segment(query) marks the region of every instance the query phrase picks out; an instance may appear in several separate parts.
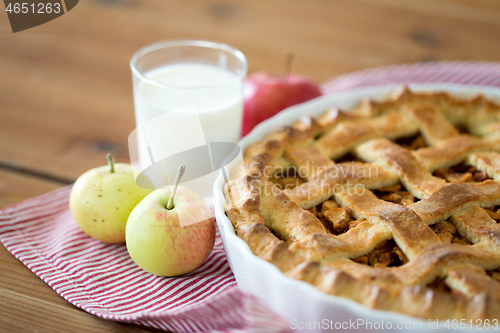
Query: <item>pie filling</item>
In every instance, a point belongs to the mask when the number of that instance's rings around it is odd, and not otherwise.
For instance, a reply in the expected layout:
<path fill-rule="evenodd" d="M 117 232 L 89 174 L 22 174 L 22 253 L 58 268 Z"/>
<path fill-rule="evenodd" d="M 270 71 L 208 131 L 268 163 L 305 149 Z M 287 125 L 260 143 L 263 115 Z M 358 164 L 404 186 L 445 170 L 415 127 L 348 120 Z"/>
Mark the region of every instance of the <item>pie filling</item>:
<path fill-rule="evenodd" d="M 455 290 L 450 288 L 445 282 L 445 279 L 437 277 L 434 281 L 429 284 L 428 287 L 436 291 L 447 293 L 459 293 L 459 292 Z"/>
<path fill-rule="evenodd" d="M 488 179 L 490 179 L 485 172 L 478 171 L 476 167 L 467 165 L 465 163 L 461 163 L 448 169 L 439 169 L 434 172 L 433 175 L 440 178 L 444 179 L 450 183 L 465 182 L 482 182 Z"/>
<path fill-rule="evenodd" d="M 500 268 L 499 268 L 495 270 L 491 270 L 485 272 L 494 279 L 498 281 L 500 281 Z"/>
<path fill-rule="evenodd" d="M 498 223 L 500 223 L 500 205 L 491 207 L 485 208 L 483 208 L 493 220 L 494 220 Z"/>
<path fill-rule="evenodd" d="M 296 173 L 294 168 L 288 168 L 284 170 L 279 169 L 279 170 L 270 176 L 269 181 L 275 184 L 280 190 L 291 189 L 305 182 L 305 180 Z"/>
<path fill-rule="evenodd" d="M 379 244 L 369 253 L 365 255 L 352 259 L 355 262 L 375 267 L 395 267 L 403 265 L 407 263 L 408 259 L 406 256 L 393 239 L 390 239 Z"/>
<path fill-rule="evenodd" d="M 356 163 L 363 163 L 363 161 L 357 158 L 357 157 L 350 153 L 347 153 L 347 154 L 334 161 L 337 163 L 345 163 L 349 162 Z"/>
<path fill-rule="evenodd" d="M 430 226 L 432 230 L 436 233 L 443 243 L 452 243 L 464 245 L 472 245 L 470 241 L 465 237 L 459 234 L 455 225 L 448 220 L 440 221 Z"/>
<path fill-rule="evenodd" d="M 409 192 L 400 184 L 395 185 L 378 189 L 373 191 L 374 193 L 379 199 L 398 204 L 405 206 L 408 206 L 420 200 L 416 198 Z"/>
<path fill-rule="evenodd" d="M 427 147 L 427 143 L 425 141 L 424 137 L 419 133 L 415 135 L 410 137 L 405 137 L 395 140 L 395 142 L 404 148 L 411 150 L 416 150 L 422 148 Z"/>

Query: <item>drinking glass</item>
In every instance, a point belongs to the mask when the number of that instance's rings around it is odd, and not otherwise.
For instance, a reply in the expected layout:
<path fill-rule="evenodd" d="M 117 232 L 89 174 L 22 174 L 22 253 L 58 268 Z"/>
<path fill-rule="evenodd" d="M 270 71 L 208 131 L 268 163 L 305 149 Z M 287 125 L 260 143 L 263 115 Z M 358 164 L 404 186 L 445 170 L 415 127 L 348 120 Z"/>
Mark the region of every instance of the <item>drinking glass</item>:
<path fill-rule="evenodd" d="M 137 51 L 133 56 L 130 62 L 132 74 L 136 127 L 142 131 L 134 134 L 137 139 L 137 158 L 140 169 L 144 171 L 170 156 L 214 142 L 225 142 L 234 143 L 240 139 L 243 107 L 243 87 L 248 65 L 243 53 L 233 47 L 223 43 L 205 40 L 166 40 L 147 45 Z M 153 176 L 154 188 L 172 184 L 175 165 L 162 165 L 165 180 L 162 185 L 157 174 Z M 203 182 L 203 186 L 194 186 L 201 196 L 212 192 L 211 185 L 218 173 L 212 172 Z M 194 180 L 193 172 L 202 172 L 186 167 L 187 180 Z M 217 171 L 212 161 L 206 161 L 211 167 L 213 171 Z M 133 149 L 130 149 L 133 163 Z"/>

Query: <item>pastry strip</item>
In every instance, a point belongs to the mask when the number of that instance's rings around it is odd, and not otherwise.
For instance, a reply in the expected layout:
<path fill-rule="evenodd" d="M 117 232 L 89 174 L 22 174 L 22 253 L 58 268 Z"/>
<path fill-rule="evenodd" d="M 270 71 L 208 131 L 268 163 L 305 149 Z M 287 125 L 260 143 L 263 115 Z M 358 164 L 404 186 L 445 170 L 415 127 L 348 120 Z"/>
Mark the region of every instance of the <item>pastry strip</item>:
<path fill-rule="evenodd" d="M 379 165 L 367 163 L 363 164 L 359 163 L 340 163 L 316 173 L 308 182 L 300 185 L 292 189 L 286 189 L 284 192 L 289 198 L 303 208 L 310 208 L 316 206 L 330 197 L 338 191 L 342 191 L 346 188 L 354 188 L 353 191 L 357 189 L 361 190 L 365 187 L 369 189 L 374 189 L 394 185 L 399 181 L 398 177 L 392 173 L 387 171 Z"/>

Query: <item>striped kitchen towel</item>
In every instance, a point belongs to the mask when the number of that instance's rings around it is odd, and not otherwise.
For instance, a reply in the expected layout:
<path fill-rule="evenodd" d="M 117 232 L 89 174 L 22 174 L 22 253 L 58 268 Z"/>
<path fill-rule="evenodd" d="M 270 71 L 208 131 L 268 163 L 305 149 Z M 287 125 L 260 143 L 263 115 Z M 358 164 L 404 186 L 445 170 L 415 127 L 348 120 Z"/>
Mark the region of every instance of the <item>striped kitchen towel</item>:
<path fill-rule="evenodd" d="M 10 252 L 65 299 L 87 312 L 106 319 L 134 323 L 165 330 L 184 332 L 219 330 L 233 332 L 261 331 L 266 333 L 270 330 L 277 332 L 286 330 L 286 321 L 271 312 L 255 297 L 237 288 L 235 280 L 227 261 L 221 239 L 218 233 L 213 251 L 207 260 L 200 268 L 185 276 L 174 278 L 159 277 L 145 272 L 134 263 L 129 256 L 125 245 L 104 244 L 84 234 L 73 219 L 68 207 L 71 185 L 33 199 L 28 200 L 0 211 L 0 239 Z"/>
<path fill-rule="evenodd" d="M 226 257 L 221 239 L 218 233 L 214 249 L 207 261 L 197 270 L 183 277 L 171 278 L 158 277 L 145 272 L 135 265 L 128 255 L 125 245 L 108 245 L 92 239 L 83 233 L 75 223 L 68 208 L 68 201 L 71 187 L 66 187 L 36 198 L 25 201 L 0 211 L 0 239 L 10 252 L 65 299 L 81 309 L 105 319 L 133 323 L 155 328 L 180 332 L 210 331 L 215 332 L 277 332 L 289 330 L 287 321 L 271 311 L 258 299 L 237 287 Z M 438 62 L 384 67 L 364 70 L 332 78 L 321 86 L 326 95 L 350 90 L 356 88 L 389 84 L 445 82 L 496 86 L 500 88 L 500 64 L 484 62 Z"/>
<path fill-rule="evenodd" d="M 500 63 L 494 62 L 479 62 L 450 61 L 446 62 L 432 62 L 385 66 L 356 71 L 335 77 L 322 83 L 322 90 L 324 94 L 332 94 L 347 91 L 358 88 L 395 84 L 424 83 L 449 83 L 469 85 L 480 85 L 500 87 Z"/>

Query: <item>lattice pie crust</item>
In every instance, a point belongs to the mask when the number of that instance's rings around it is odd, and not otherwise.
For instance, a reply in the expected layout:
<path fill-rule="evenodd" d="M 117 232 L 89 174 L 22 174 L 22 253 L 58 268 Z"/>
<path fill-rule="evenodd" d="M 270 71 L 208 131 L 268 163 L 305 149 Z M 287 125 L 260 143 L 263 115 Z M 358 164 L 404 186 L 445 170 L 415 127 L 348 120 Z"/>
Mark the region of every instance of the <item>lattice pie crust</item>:
<path fill-rule="evenodd" d="M 500 317 L 500 284 L 498 280 L 500 261 L 500 228 L 493 211 L 482 208 L 500 205 L 500 147 L 500 106 L 482 96 L 462 100 L 445 93 L 413 93 L 404 88 L 385 101 L 377 102 L 366 100 L 349 113 L 333 108 L 318 118 L 303 117 L 290 126 L 280 128 L 246 150 L 244 164 L 236 168 L 224 189 L 227 203 L 226 212 L 240 238 L 245 240 L 254 254 L 272 263 L 286 275 L 309 283 L 326 293 L 351 299 L 372 308 L 405 313 L 416 317 L 436 319 L 494 319 Z M 436 176 L 438 171 L 452 167 L 463 162 L 484 175 L 479 181 L 464 176 L 453 183 Z M 369 264 L 371 252 L 389 241 L 395 242 L 400 265 Z M 402 183 L 412 201 L 400 204 L 380 199 L 375 194 Z M 290 167 L 301 168 L 301 177 L 294 176 L 295 184 L 283 190 L 275 180 L 276 170 Z M 421 134 L 426 147 L 410 151 L 394 141 Z M 351 154 L 363 162 L 334 162 L 347 154 Z M 350 224 L 342 222 L 347 213 L 352 215 Z M 385 197 L 398 197 L 397 190 Z M 435 288 L 436 281 L 441 281 L 442 288 Z"/>

